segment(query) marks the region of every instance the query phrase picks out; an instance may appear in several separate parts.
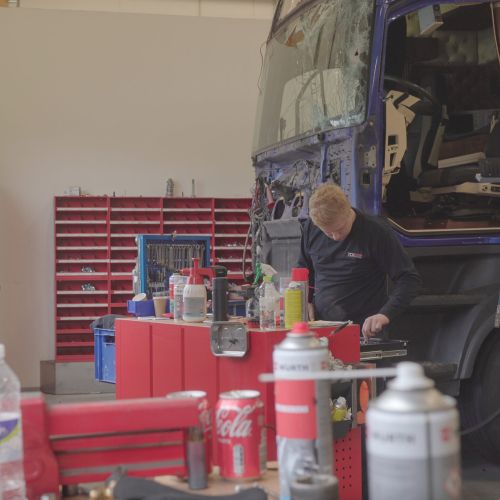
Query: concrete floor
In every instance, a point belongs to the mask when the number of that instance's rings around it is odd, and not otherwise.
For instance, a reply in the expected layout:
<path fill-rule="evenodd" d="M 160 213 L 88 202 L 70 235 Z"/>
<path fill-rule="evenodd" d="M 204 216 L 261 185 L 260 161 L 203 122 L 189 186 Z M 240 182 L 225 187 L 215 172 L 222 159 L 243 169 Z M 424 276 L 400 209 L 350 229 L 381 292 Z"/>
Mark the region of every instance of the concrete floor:
<path fill-rule="evenodd" d="M 500 466 L 489 463 L 480 457 L 477 453 L 466 451 L 463 453 L 462 466 L 463 492 L 463 500 L 500 500 Z M 57 395 L 45 394 L 46 401 L 51 404 L 92 401 L 102 401 L 115 399 L 114 393 L 105 393 L 103 394 L 87 394 L 65 395 Z"/>
<path fill-rule="evenodd" d="M 464 486 L 463 489 L 463 500 L 500 500 L 500 466 L 488 462 L 481 458 L 477 453 L 471 452 L 463 452 L 462 477 Z"/>

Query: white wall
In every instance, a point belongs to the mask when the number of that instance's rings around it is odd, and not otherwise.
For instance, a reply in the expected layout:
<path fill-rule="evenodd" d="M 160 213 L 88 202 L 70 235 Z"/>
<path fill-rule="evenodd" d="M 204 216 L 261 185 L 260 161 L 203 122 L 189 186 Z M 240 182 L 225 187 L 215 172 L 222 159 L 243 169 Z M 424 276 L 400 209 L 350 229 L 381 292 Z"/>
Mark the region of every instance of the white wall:
<path fill-rule="evenodd" d="M 190 16 L 225 17 L 253 19 L 271 19 L 276 0 L 16 0 L 21 7 L 48 9 L 80 10 L 91 11 L 122 12 L 145 13 Z"/>
<path fill-rule="evenodd" d="M 53 196 L 62 194 L 69 185 L 79 185 L 90 194 L 145 195 L 160 196 L 164 194 L 165 180 L 172 176 L 176 185 L 176 194 L 191 192 L 191 178 L 196 178 L 197 196 L 249 196 L 253 176 L 250 152 L 260 61 L 259 47 L 267 35 L 269 21 L 39 10 L 23 9 L 0 9 L 0 230 L 0 341 L 6 344 L 9 361 L 21 378 L 23 386 L 39 386 L 39 360 L 54 358 L 54 275 Z"/>

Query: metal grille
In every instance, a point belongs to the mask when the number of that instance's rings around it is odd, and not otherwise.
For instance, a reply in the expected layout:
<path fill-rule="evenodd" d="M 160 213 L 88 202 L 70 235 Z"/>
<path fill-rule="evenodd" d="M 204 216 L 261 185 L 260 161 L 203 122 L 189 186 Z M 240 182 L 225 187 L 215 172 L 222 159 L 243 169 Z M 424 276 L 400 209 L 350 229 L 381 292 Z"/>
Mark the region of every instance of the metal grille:
<path fill-rule="evenodd" d="M 146 270 L 147 282 L 145 288 L 149 296 L 158 292 L 165 292 L 168 288 L 168 279 L 171 274 L 178 271 L 183 268 L 187 268 L 192 267 L 192 258 L 199 258 L 203 264 L 206 248 L 204 243 L 196 242 L 151 242 L 146 244 Z"/>

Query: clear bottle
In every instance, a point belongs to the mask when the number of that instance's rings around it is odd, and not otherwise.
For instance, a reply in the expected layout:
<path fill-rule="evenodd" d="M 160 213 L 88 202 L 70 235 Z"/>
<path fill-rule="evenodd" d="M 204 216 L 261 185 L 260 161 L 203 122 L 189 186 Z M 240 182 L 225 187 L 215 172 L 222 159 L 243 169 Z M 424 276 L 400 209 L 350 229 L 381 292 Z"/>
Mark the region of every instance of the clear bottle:
<path fill-rule="evenodd" d="M 259 288 L 255 288 L 251 297 L 247 300 L 245 305 L 247 324 L 248 328 L 259 328 L 260 324 L 259 315 L 260 317 L 259 306 Z"/>
<path fill-rule="evenodd" d="M 23 462 L 22 428 L 20 402 L 20 381 L 5 361 L 5 346 L 0 343 L 0 498 L 26 499 Z"/>
<path fill-rule="evenodd" d="M 273 283 L 271 276 L 265 276 L 261 291 L 261 296 L 259 301 L 260 323 L 260 328 L 266 330 L 271 330 L 276 328 L 279 315 L 279 306 L 280 296 Z"/>

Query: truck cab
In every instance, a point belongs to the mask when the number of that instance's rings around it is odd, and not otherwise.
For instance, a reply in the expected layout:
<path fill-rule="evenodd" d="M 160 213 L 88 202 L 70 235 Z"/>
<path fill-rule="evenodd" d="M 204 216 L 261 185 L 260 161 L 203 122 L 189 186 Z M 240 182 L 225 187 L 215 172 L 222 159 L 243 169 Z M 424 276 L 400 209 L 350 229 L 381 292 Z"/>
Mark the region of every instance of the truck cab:
<path fill-rule="evenodd" d="M 253 259 L 272 264 L 281 273 L 294 265 L 298 255 L 302 221 L 308 217 L 308 200 L 314 188 L 323 183 L 340 184 L 353 206 L 366 213 L 385 218 L 397 234 L 423 278 L 423 288 L 406 313 L 391 323 L 391 337 L 408 340 L 408 359 L 452 367 L 441 389 L 459 399 L 464 429 L 481 424 L 470 436 L 485 457 L 500 463 L 500 336 L 498 312 L 500 285 L 500 70 L 499 58 L 500 2 L 460 1 L 438 3 L 426 0 L 279 0 L 275 13 L 259 82 L 260 90 L 252 157 L 256 175 L 253 204 L 251 208 Z"/>

